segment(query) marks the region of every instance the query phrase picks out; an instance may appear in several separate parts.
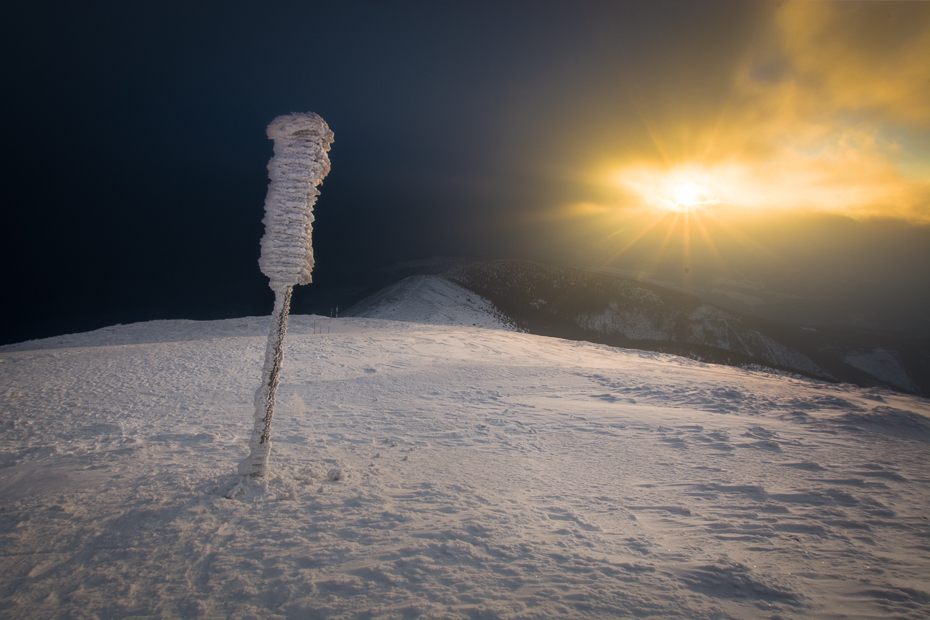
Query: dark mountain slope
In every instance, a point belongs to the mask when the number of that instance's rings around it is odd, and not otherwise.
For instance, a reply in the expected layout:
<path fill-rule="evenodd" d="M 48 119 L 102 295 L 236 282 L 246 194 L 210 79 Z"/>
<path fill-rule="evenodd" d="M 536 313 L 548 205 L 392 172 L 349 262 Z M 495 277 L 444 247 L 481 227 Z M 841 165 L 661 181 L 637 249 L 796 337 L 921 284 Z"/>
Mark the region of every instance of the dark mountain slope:
<path fill-rule="evenodd" d="M 667 352 L 715 363 L 744 366 L 759 365 L 821 379 L 849 382 L 865 386 L 879 386 L 921 394 L 926 389 L 915 377 L 913 367 L 908 373 L 901 364 L 906 355 L 877 348 L 868 337 L 800 328 L 741 314 L 705 303 L 695 296 L 619 277 L 519 260 L 476 261 L 444 271 L 444 276 L 488 299 L 519 326 L 531 333 L 640 349 Z"/>

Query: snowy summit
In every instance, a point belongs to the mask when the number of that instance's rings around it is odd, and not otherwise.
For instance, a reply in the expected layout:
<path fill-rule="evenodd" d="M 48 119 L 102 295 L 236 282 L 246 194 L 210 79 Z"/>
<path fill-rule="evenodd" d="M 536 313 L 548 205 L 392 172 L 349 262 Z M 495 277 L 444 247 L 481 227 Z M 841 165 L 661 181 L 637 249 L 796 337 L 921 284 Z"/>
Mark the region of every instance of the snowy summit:
<path fill-rule="evenodd" d="M 917 397 L 717 366 L 671 356 L 493 329 L 359 318 L 292 316 L 278 395 L 276 442 L 266 478 L 250 478 L 237 499 L 225 499 L 251 428 L 251 401 L 270 318 L 205 322 L 158 321 L 0 347 L 3 434 L 0 449 L 0 613 L 7 618 L 97 617 L 270 618 L 925 618 L 930 616 L 930 523 L 929 518 L 930 403 Z M 436 302 L 436 288 L 426 282 L 407 292 L 407 306 Z"/>
<path fill-rule="evenodd" d="M 470 326 L 517 331 L 521 331 L 488 300 L 440 276 L 421 275 L 408 277 L 363 300 L 345 312 L 346 316 L 385 319 L 437 325 L 460 326 Z"/>

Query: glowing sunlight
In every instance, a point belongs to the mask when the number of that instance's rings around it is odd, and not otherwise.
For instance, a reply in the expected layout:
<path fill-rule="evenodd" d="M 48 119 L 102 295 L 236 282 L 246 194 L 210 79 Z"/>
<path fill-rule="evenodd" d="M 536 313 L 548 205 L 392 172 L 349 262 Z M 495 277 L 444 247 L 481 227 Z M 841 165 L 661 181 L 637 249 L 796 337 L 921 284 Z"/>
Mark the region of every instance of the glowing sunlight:
<path fill-rule="evenodd" d="M 708 206 L 721 202 L 719 184 L 709 175 L 697 169 L 681 168 L 665 172 L 663 171 L 642 167 L 623 171 L 615 176 L 616 183 L 622 188 L 630 190 L 642 200 L 643 204 L 659 212 L 685 213 L 704 209 Z"/>
<path fill-rule="evenodd" d="M 641 145 L 635 150 L 614 149 L 612 165 L 602 160 L 598 182 L 628 191 L 621 207 L 668 213 L 707 211 L 714 205 L 751 212 L 819 212 L 860 219 L 895 218 L 915 224 L 930 224 L 930 170 L 926 145 L 930 132 L 930 62 L 930 12 L 907 4 L 877 11 L 868 6 L 790 1 L 776 10 L 764 36 L 760 35 L 732 71 L 730 95 L 714 115 L 662 115 L 662 103 L 641 99 L 636 106 L 651 144 Z"/>

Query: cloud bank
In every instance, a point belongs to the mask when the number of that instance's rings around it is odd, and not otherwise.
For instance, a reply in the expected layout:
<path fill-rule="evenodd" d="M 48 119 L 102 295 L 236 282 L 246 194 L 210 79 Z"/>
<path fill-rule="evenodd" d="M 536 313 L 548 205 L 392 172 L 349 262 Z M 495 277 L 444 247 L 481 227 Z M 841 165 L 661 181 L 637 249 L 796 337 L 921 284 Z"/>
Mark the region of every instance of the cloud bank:
<path fill-rule="evenodd" d="M 643 114 L 658 155 L 629 154 L 612 179 L 645 205 L 656 207 L 668 200 L 669 176 L 700 186 L 707 195 L 703 202 L 766 210 L 777 209 L 821 211 L 858 218 L 895 218 L 922 224 L 930 223 L 930 61 L 930 5 L 923 3 L 853 3 L 791 2 L 776 8 L 764 22 L 759 34 L 733 72 L 731 90 L 720 115 L 689 129 L 688 146 L 679 145 L 681 129 L 667 118 L 655 123 Z"/>

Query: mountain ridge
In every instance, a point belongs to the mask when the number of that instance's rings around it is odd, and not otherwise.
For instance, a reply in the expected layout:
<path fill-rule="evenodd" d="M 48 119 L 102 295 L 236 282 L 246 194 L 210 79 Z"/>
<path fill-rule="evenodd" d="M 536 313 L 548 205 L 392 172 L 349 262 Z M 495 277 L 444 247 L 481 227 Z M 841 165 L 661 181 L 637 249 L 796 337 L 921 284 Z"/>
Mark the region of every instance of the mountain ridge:
<path fill-rule="evenodd" d="M 743 367 L 761 365 L 818 379 L 851 383 L 865 387 L 883 387 L 920 395 L 930 395 L 930 355 L 920 349 L 921 343 L 909 345 L 841 330 L 795 326 L 714 306 L 688 293 L 612 275 L 515 259 L 465 262 L 444 270 L 443 276 L 491 301 L 501 312 L 530 333 L 675 354 L 705 361 Z"/>
<path fill-rule="evenodd" d="M 399 267 L 397 275 L 437 275 L 487 301 L 492 316 L 529 333 L 643 350 L 664 352 L 712 363 L 749 368 L 762 368 L 832 382 L 844 382 L 866 387 L 881 387 L 924 396 L 930 394 L 930 349 L 920 338 L 862 333 L 826 326 L 798 326 L 740 312 L 704 301 L 698 295 L 620 276 L 517 259 L 476 260 L 460 259 L 434 259 Z M 390 285 L 356 304 L 356 309 L 389 289 Z M 358 314 L 362 316 L 396 318 L 396 314 Z M 474 321 L 453 324 L 475 325 Z"/>

